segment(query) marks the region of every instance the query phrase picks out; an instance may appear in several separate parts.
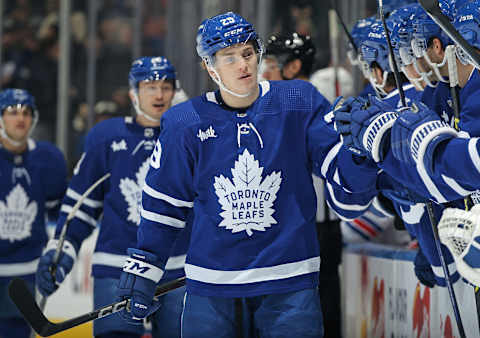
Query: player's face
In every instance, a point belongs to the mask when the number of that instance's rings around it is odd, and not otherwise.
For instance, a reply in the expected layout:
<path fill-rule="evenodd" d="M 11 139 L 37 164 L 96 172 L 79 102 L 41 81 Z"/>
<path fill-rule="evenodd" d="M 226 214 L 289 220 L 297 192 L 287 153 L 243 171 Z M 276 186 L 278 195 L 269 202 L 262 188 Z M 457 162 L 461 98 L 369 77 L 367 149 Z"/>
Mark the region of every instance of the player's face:
<path fill-rule="evenodd" d="M 262 75 L 264 79 L 269 80 L 282 80 L 281 72 L 279 64 L 275 57 L 266 57 L 263 59 L 265 69 Z"/>
<path fill-rule="evenodd" d="M 28 106 L 22 105 L 24 106 L 13 106 L 7 107 L 4 111 L 2 116 L 6 133 L 9 137 L 15 141 L 22 142 L 28 138 L 28 134 L 32 125 L 33 117 L 32 110 Z"/>
<path fill-rule="evenodd" d="M 143 81 L 139 83 L 138 96 L 140 109 L 146 114 L 156 119 L 160 119 L 164 112 L 170 108 L 174 93 L 174 89 L 171 82 L 160 80 L 153 81 Z"/>
<path fill-rule="evenodd" d="M 252 43 L 245 44 L 237 44 L 219 51 L 215 55 L 215 67 L 221 79 L 220 79 L 228 89 L 240 94 L 247 94 L 252 92 L 257 86 L 257 72 L 258 70 L 257 55 Z"/>

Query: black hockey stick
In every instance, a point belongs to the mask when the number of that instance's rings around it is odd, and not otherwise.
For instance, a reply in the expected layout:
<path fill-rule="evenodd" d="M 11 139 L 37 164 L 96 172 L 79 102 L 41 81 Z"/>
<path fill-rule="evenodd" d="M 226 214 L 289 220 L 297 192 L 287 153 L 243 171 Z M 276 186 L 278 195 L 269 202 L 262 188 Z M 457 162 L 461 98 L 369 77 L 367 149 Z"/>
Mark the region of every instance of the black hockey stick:
<path fill-rule="evenodd" d="M 458 306 L 458 304 L 452 282 L 451 283 L 449 270 L 442 252 L 440 239 L 438 234 L 437 223 L 433 208 L 433 205 L 431 201 L 427 201 L 426 206 L 434 237 L 435 244 L 440 260 L 445 277 L 445 280 L 449 294 L 459 333 L 462 338 L 466 337 Z M 380 17 L 385 31 L 387 44 L 388 45 L 389 55 L 401 101 L 403 107 L 407 107 L 405 95 L 401 86 L 399 72 L 394 56 L 393 49 L 389 35 L 389 32 L 386 23 L 383 7 L 383 0 L 378 0 Z"/>
<path fill-rule="evenodd" d="M 58 242 L 55 253 L 53 259 L 53 263 L 51 271 L 50 271 L 54 279 L 57 265 L 60 257 L 65 239 L 68 226 L 70 222 L 75 216 L 76 213 L 88 195 L 100 184 L 108 178 L 112 174 L 107 173 L 95 182 L 82 194 L 69 213 L 63 225 L 61 232 L 59 236 Z M 39 306 L 42 311 L 44 310 L 47 298 L 48 297 L 43 297 L 40 302 Z"/>
<path fill-rule="evenodd" d="M 54 323 L 48 320 L 37 305 L 33 296 L 27 286 L 24 280 L 16 278 L 9 283 L 9 296 L 22 314 L 25 319 L 37 334 L 43 337 L 47 337 L 93 320 L 107 316 L 130 307 L 130 300 L 119 301 L 71 319 L 58 323 Z M 173 290 L 185 285 L 185 276 L 158 286 L 155 293 L 155 297 L 161 296 Z"/>
<path fill-rule="evenodd" d="M 437 25 L 439 25 L 444 32 L 458 45 L 467 53 L 472 60 L 476 68 L 480 70 L 480 56 L 474 47 L 469 44 L 454 27 L 446 15 L 444 15 L 440 8 L 437 0 L 419 0 L 420 4 Z"/>
<path fill-rule="evenodd" d="M 338 11 L 336 6 L 335 5 L 334 0 L 331 0 L 330 3 L 332 8 L 335 12 L 338 19 L 350 43 L 354 49 L 356 51 L 357 51 L 357 47 L 352 36 L 349 31 Z"/>

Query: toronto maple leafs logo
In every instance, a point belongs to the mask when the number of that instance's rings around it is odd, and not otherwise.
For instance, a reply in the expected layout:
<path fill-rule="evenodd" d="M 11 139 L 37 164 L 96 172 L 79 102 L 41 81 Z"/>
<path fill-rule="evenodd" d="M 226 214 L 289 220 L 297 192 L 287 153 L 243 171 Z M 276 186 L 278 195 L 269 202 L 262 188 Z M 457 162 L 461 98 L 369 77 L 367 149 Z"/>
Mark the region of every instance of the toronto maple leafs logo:
<path fill-rule="evenodd" d="M 263 167 L 259 167 L 259 163 L 246 149 L 239 157 L 231 171 L 233 178 L 233 182 L 222 175 L 214 178 L 214 188 L 223 211 L 219 214 L 224 218 L 218 226 L 231 230 L 233 234 L 245 230 L 248 236 L 252 236 L 253 230 L 264 231 L 272 225 L 278 223 L 273 217 L 274 210 L 273 205 L 282 181 L 281 172 L 273 172 L 262 180 Z"/>
<path fill-rule="evenodd" d="M 121 179 L 120 182 L 119 187 L 128 205 L 128 215 L 127 220 L 128 220 L 138 225 L 140 224 L 140 216 L 141 200 L 142 190 L 145 180 L 146 175 L 149 167 L 149 163 L 150 159 L 148 157 L 140 167 L 136 174 L 136 181 L 128 177 Z"/>
<path fill-rule="evenodd" d="M 38 208 L 36 202 L 34 201 L 29 202 L 29 198 L 23 187 L 21 185 L 17 184 L 6 197 L 5 203 L 0 200 L 0 239 L 12 242 L 16 240 L 22 240 L 32 235 L 31 234 L 32 224 L 36 217 Z"/>

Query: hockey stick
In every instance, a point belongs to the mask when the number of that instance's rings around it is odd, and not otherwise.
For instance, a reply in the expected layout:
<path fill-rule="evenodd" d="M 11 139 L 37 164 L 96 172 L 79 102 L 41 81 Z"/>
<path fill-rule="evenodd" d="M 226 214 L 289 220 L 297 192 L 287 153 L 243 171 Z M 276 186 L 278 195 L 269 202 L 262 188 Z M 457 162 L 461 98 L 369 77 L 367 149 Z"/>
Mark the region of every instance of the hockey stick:
<path fill-rule="evenodd" d="M 440 8 L 437 0 L 419 0 L 420 4 L 427 13 L 433 20 L 457 45 L 459 45 L 472 60 L 476 68 L 480 70 L 480 56 L 474 47 L 469 44 L 461 35 L 455 28 L 450 21 L 447 16 L 444 15 Z"/>
<path fill-rule="evenodd" d="M 100 184 L 108 178 L 112 174 L 107 173 L 95 182 L 82 194 L 69 213 L 63 225 L 61 232 L 59 236 L 58 242 L 55 253 L 53 259 L 53 263 L 51 271 L 52 276 L 55 280 L 55 275 L 56 269 L 66 236 L 66 232 L 70 221 L 74 218 L 77 211 L 80 207 L 88 195 Z M 39 306 L 42 311 L 45 307 L 47 297 L 43 297 L 41 300 Z"/>
<path fill-rule="evenodd" d="M 426 204 L 427 211 L 431 225 L 437 252 L 438 253 L 444 274 L 447 287 L 460 336 L 463 338 L 465 337 L 465 333 L 458 306 L 458 304 L 452 282 L 451 283 L 449 270 L 442 252 L 440 239 L 438 234 L 437 223 L 433 208 L 433 203 L 429 200 Z M 393 48 L 391 42 L 384 14 L 383 5 L 383 0 L 378 0 L 379 6 L 379 12 L 383 27 L 384 27 L 391 65 L 403 107 L 407 107 L 405 95 L 401 86 L 398 68 L 394 58 Z"/>
<path fill-rule="evenodd" d="M 390 65 L 391 65 L 399 95 L 403 107 L 407 107 L 405 96 L 400 78 L 398 67 L 394 57 L 394 53 L 388 29 L 385 18 L 383 4 L 383 0 L 378 0 L 379 6 L 379 13 L 385 33 L 389 55 Z"/>
<path fill-rule="evenodd" d="M 54 323 L 48 320 L 37 305 L 33 296 L 27 286 L 24 280 L 16 278 L 9 283 L 9 295 L 25 319 L 37 334 L 43 337 L 47 337 L 93 320 L 105 317 L 122 310 L 130 308 L 130 299 L 125 300 L 113 303 L 77 317 L 58 323 Z M 155 293 L 155 297 L 161 296 L 173 290 L 185 285 L 185 276 L 158 286 Z"/>
<path fill-rule="evenodd" d="M 334 3 L 334 0 L 331 0 L 331 6 L 333 10 L 334 10 L 339 21 L 350 43 L 355 51 L 357 51 L 357 47 L 352 36 L 349 31 L 345 24 L 345 23 L 339 13 Z"/>
<path fill-rule="evenodd" d="M 339 58 L 338 53 L 338 30 L 337 15 L 335 14 L 336 10 L 328 10 L 329 31 L 330 45 L 331 55 L 331 59 L 334 72 L 334 79 L 335 97 L 338 97 L 340 94 L 340 88 L 338 76 L 338 62 Z"/>

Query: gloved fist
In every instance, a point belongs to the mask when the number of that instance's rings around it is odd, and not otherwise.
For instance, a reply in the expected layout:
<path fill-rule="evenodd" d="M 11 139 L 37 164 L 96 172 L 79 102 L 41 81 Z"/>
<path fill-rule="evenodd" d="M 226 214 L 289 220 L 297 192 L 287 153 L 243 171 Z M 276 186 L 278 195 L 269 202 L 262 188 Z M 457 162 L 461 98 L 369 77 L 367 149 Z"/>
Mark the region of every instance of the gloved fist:
<path fill-rule="evenodd" d="M 341 136 L 344 145 L 356 154 L 366 156 L 372 159 L 376 162 L 382 161 L 389 144 L 390 129 L 398 115 L 391 106 L 383 102 L 375 97 L 371 96 L 368 101 L 362 98 L 349 98 L 339 108 L 334 110 L 335 120 L 335 124 L 337 131 Z"/>
<path fill-rule="evenodd" d="M 157 284 L 162 277 L 163 271 L 157 266 L 158 262 L 157 256 L 149 252 L 133 248 L 129 248 L 127 251 L 130 256 L 125 262 L 116 293 L 119 301 L 130 299 L 130 308 L 124 310 L 120 313 L 124 319 L 133 324 L 141 324 L 142 320 L 157 310 L 161 304 L 157 301 L 153 300 Z"/>
<path fill-rule="evenodd" d="M 418 280 L 424 285 L 432 289 L 436 284 L 436 282 L 434 274 L 430 264 L 419 247 L 414 261 L 414 270 Z"/>
<path fill-rule="evenodd" d="M 44 297 L 48 296 L 58 289 L 58 287 L 63 281 L 72 268 L 77 256 L 76 249 L 72 243 L 67 240 L 63 241 L 63 247 L 59 257 L 58 263 L 54 265 L 54 258 L 56 249 L 58 245 L 58 239 L 51 239 L 48 243 L 46 248 L 43 254 L 40 258 L 36 274 L 36 280 L 37 288 Z"/>
<path fill-rule="evenodd" d="M 403 162 L 415 165 L 425 166 L 428 173 L 431 174 L 433 168 L 432 163 L 434 151 L 437 145 L 443 141 L 454 137 L 458 134 L 453 128 L 440 119 L 438 115 L 421 102 L 416 102 L 410 108 L 403 111 L 392 127 L 391 142 L 391 146 L 394 157 Z"/>

